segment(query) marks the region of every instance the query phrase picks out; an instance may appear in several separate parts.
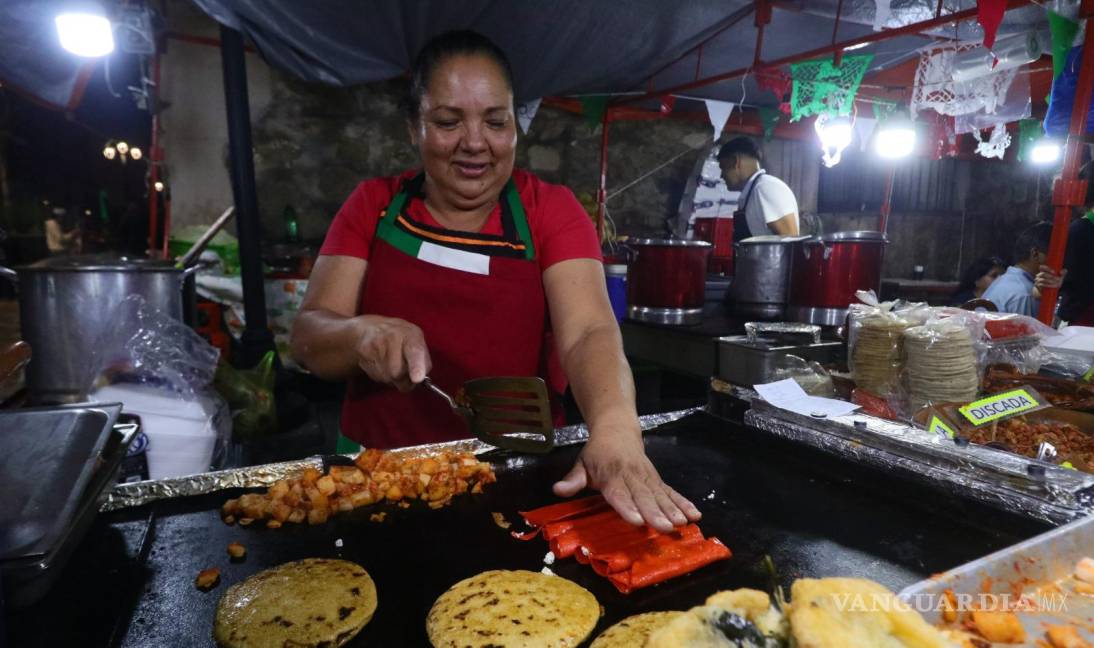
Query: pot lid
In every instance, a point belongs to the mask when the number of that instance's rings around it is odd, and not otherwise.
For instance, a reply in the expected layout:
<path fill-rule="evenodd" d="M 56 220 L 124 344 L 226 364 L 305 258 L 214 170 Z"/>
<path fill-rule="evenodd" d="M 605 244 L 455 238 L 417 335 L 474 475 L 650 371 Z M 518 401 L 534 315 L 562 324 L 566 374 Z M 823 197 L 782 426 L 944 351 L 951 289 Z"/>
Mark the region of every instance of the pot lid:
<path fill-rule="evenodd" d="M 49 257 L 29 265 L 18 267 L 20 271 L 36 271 L 47 272 L 66 271 L 70 272 L 101 271 L 130 272 L 162 272 L 167 271 L 184 272 L 180 269 L 176 269 L 171 261 L 155 259 L 139 259 L 123 257 L 91 255 L 67 256 Z"/>
<path fill-rule="evenodd" d="M 677 247 L 712 247 L 712 244 L 706 241 L 691 239 L 663 239 L 641 238 L 627 241 L 627 244 L 634 245 L 654 246 Z"/>
<path fill-rule="evenodd" d="M 826 233 L 818 237 L 825 242 L 871 242 L 888 243 L 885 233 L 877 231 L 862 231 L 846 231 Z"/>
<path fill-rule="evenodd" d="M 760 235 L 747 238 L 739 241 L 739 244 L 746 245 L 771 244 L 789 244 L 809 238 L 805 236 L 791 236 L 769 235 Z"/>

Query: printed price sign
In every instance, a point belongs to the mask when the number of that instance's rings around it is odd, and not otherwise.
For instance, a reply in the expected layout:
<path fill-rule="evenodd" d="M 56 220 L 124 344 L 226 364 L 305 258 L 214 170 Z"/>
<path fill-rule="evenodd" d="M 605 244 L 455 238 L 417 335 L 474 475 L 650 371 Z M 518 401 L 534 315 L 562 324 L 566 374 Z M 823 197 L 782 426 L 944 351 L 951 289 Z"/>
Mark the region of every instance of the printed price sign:
<path fill-rule="evenodd" d="M 992 395 L 960 407 L 958 411 L 971 423 L 976 427 L 1040 409 L 1046 407 L 1042 398 L 1031 386 L 1024 387 Z"/>
<path fill-rule="evenodd" d="M 938 416 L 932 416 L 927 429 L 931 432 L 953 439 L 957 433 Z"/>

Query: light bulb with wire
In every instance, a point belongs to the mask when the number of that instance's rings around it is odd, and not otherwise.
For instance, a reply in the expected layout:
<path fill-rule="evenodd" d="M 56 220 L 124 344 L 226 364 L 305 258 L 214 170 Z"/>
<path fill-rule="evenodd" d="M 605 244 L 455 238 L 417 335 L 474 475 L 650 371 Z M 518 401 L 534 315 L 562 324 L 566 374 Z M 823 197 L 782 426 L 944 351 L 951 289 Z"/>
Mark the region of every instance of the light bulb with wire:
<path fill-rule="evenodd" d="M 117 150 L 122 156 L 126 155 L 129 150 L 128 144 L 124 141 L 119 141 L 116 145 Z"/>
<path fill-rule="evenodd" d="M 853 139 L 853 130 L 850 120 L 844 117 L 830 117 L 826 115 L 819 115 L 814 124 L 823 152 L 822 159 L 827 167 L 832 167 L 840 162 L 842 151 L 848 147 Z"/>
<path fill-rule="evenodd" d="M 132 159 L 136 161 L 141 159 L 143 154 L 139 147 L 133 147 L 129 150 L 129 154 Z"/>
<path fill-rule="evenodd" d="M 57 15 L 54 21 L 60 43 L 65 50 L 78 56 L 90 58 L 99 58 L 110 54 L 115 48 L 112 24 L 106 16 L 101 3 L 86 1 L 70 5 L 71 11 Z"/>
<path fill-rule="evenodd" d="M 117 151 L 114 146 L 108 145 L 102 151 L 103 155 L 106 160 L 114 160 L 117 154 Z"/>
<path fill-rule="evenodd" d="M 878 125 L 874 145 L 875 151 L 881 158 L 896 159 L 907 157 L 915 151 L 917 136 L 914 124 L 910 119 L 902 114 L 895 114 Z"/>

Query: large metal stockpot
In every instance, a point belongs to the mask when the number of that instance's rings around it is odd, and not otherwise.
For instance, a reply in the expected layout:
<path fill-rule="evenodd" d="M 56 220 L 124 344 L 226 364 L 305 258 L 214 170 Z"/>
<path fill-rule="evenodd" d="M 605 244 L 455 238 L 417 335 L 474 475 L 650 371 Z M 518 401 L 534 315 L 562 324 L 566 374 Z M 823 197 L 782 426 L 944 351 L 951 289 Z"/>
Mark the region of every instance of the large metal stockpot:
<path fill-rule="evenodd" d="M 628 267 L 627 281 L 628 299 L 628 317 L 640 321 L 664 324 L 696 324 L 701 321 L 705 296 L 705 282 L 708 259 L 713 246 L 705 241 L 674 239 L 637 239 L 626 243 L 634 257 Z"/>
<path fill-rule="evenodd" d="M 880 290 L 884 246 L 888 243 L 884 233 L 875 231 L 846 231 L 815 236 L 801 241 L 794 249 L 787 318 L 799 322 L 831 326 L 843 324 L 849 304 L 856 301 L 855 293 L 859 290 Z"/>
<path fill-rule="evenodd" d="M 734 278 L 727 295 L 734 313 L 738 316 L 761 320 L 772 320 L 781 319 L 786 307 L 793 246 L 801 238 L 772 235 L 749 237 L 735 244 L 735 263 Z"/>
<path fill-rule="evenodd" d="M 18 287 L 22 338 L 31 345 L 32 358 L 26 372 L 27 395 L 36 403 L 63 403 L 84 400 L 100 358 L 96 347 L 104 332 L 116 325 L 115 317 L 119 306 L 128 295 L 141 295 L 149 306 L 180 320 L 184 320 L 184 284 L 195 268 L 183 270 L 166 261 L 140 260 L 80 256 L 74 257 L 54 257 L 14 269 L 0 267 L 0 275 L 16 280 Z"/>

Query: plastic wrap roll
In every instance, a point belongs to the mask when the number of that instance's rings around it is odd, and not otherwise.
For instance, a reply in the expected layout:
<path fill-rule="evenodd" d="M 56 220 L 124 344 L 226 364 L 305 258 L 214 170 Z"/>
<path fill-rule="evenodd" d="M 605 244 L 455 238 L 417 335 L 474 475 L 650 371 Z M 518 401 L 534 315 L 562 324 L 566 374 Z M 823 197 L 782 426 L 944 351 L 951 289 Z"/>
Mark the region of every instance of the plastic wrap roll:
<path fill-rule="evenodd" d="M 1041 57 L 1043 49 L 1042 39 L 1038 32 L 1032 31 L 998 39 L 992 51 L 982 47 L 956 54 L 953 59 L 952 80 L 956 83 L 966 82 L 989 74 L 1012 69 L 1035 61 Z"/>

